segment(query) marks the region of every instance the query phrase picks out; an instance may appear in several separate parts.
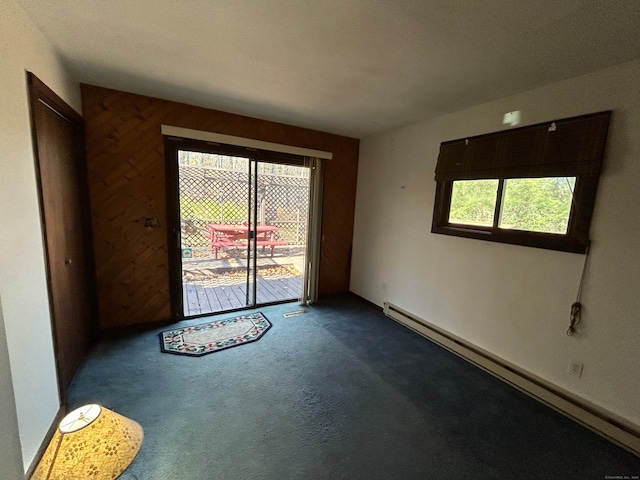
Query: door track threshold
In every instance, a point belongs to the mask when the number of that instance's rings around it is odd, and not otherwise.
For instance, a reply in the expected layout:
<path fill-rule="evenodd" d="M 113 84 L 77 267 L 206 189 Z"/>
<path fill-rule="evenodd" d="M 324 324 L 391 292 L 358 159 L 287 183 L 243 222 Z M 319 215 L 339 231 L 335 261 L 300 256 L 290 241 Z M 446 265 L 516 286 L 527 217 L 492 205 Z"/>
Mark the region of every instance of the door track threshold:
<path fill-rule="evenodd" d="M 300 315 L 308 313 L 307 310 L 301 309 L 303 310 L 299 310 L 288 312 L 283 314 L 284 317 L 291 317 Z"/>

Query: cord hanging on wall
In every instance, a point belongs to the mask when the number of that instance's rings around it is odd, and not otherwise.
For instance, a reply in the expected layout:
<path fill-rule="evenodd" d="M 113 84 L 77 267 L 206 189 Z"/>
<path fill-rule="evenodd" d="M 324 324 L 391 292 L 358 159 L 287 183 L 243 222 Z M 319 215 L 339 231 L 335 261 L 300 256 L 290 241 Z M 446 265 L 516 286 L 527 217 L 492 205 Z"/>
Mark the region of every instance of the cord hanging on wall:
<path fill-rule="evenodd" d="M 576 331 L 576 326 L 580 324 L 581 320 L 582 307 L 581 300 L 580 302 L 583 289 L 589 255 L 589 247 L 587 247 L 581 276 L 576 300 L 571 306 L 570 319 L 570 325 L 566 333 L 568 337 L 573 335 Z"/>
<path fill-rule="evenodd" d="M 582 304 L 576 300 L 571 306 L 570 321 L 570 325 L 566 333 L 568 337 L 569 336 L 573 336 L 576 330 L 576 326 L 580 324 L 581 318 Z"/>

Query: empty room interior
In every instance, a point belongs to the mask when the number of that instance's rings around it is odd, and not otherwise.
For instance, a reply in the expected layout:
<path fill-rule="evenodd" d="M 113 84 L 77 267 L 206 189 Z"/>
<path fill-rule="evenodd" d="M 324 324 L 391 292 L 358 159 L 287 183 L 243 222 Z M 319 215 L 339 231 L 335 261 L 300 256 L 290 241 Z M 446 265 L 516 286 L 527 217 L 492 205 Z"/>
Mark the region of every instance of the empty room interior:
<path fill-rule="evenodd" d="M 2 478 L 243 479 L 548 479 L 640 478 L 640 3 L 636 0 L 534 0 L 523 2 L 448 0 L 193 1 L 0 0 L 0 148 L 0 397 Z"/>

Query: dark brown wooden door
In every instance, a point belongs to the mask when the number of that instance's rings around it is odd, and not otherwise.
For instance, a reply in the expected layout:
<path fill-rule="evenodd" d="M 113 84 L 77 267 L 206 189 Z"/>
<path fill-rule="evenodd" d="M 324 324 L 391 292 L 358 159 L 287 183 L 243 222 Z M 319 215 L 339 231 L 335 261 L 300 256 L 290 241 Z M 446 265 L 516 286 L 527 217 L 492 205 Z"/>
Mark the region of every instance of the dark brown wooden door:
<path fill-rule="evenodd" d="M 95 285 L 88 199 L 86 183 L 82 118 L 34 75 L 29 74 L 28 78 L 30 90 L 32 126 L 39 185 L 40 203 L 46 253 L 49 294 L 59 386 L 62 400 L 66 403 L 66 392 L 78 368 L 87 354 L 95 336 Z"/>

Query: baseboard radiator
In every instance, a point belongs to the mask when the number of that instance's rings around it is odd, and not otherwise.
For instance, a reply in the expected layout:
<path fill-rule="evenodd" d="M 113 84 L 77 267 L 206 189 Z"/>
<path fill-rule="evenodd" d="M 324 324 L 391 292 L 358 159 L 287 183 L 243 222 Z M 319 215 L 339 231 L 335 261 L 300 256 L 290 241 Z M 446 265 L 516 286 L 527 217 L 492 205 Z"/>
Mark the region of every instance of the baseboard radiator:
<path fill-rule="evenodd" d="M 640 430 L 623 419 L 594 405 L 587 401 L 580 399 L 534 375 L 525 371 L 494 355 L 386 301 L 383 310 L 385 315 L 489 373 L 595 432 L 640 457 Z"/>

